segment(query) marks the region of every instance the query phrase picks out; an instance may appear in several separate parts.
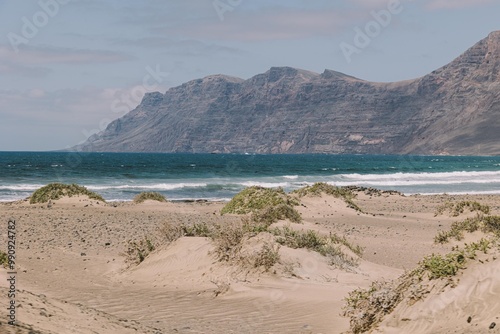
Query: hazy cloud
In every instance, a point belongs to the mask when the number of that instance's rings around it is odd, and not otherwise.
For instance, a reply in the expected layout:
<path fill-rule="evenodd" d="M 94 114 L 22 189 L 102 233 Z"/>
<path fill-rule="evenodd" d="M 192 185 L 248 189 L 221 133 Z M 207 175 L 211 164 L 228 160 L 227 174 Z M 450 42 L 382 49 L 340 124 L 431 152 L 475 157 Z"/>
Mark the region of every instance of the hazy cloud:
<path fill-rule="evenodd" d="M 427 4 L 427 8 L 432 9 L 454 9 L 466 7 L 477 6 L 493 3 L 493 0 L 430 0 Z"/>
<path fill-rule="evenodd" d="M 216 20 L 203 21 L 187 26 L 180 27 L 176 33 L 195 38 L 214 40 L 230 40 L 242 42 L 249 41 L 262 41 L 305 38 L 309 37 L 330 36 L 340 31 L 355 17 L 360 16 L 354 12 L 347 13 L 336 10 L 311 10 L 287 8 L 269 8 L 262 11 L 234 11 L 229 18 L 223 22 Z"/>
<path fill-rule="evenodd" d="M 0 74 L 8 76 L 9 75 L 19 76 L 32 78 L 43 77 L 47 76 L 51 71 L 50 69 L 42 67 L 33 67 L 25 66 L 21 64 L 3 60 L 0 64 Z"/>
<path fill-rule="evenodd" d="M 21 63 L 25 65 L 67 64 L 83 64 L 106 63 L 112 63 L 131 60 L 131 56 L 118 52 L 103 50 L 86 50 L 63 48 L 48 46 L 28 46 L 24 47 L 17 53 L 8 46 L 4 45 L 0 45 L 0 62 L 12 62 Z"/>

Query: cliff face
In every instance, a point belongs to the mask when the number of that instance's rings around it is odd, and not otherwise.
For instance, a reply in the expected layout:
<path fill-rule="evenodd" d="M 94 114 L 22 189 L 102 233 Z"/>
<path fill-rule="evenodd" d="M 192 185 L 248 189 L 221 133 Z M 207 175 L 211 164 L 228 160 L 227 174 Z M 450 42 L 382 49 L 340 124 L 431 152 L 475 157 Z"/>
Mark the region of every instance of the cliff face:
<path fill-rule="evenodd" d="M 148 93 L 139 106 L 123 117 L 112 122 L 105 131 L 93 137 L 76 149 L 86 151 L 132 152 L 225 152 L 288 153 L 453 154 L 476 155 L 500 155 L 500 32 L 494 32 L 449 64 L 419 79 L 394 83 L 372 83 L 329 70 L 319 74 L 292 68 L 275 68 L 246 80 L 218 75 L 192 81 L 171 89 L 164 93 Z"/>

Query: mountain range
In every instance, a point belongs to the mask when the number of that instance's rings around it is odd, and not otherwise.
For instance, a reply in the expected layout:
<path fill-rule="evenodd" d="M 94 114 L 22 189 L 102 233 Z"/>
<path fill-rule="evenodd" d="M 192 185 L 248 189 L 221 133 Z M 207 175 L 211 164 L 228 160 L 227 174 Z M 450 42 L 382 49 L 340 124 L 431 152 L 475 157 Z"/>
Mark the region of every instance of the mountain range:
<path fill-rule="evenodd" d="M 81 151 L 114 152 L 273 153 L 387 154 L 470 155 L 500 155 L 500 31 L 492 33 L 450 63 L 420 78 L 392 83 L 369 82 L 328 69 L 321 74 L 288 67 L 274 67 L 247 80 L 223 75 L 214 75 L 191 81 L 170 89 L 165 93 L 147 93 L 140 104 L 126 115 L 111 122 L 105 130 L 71 149 Z"/>

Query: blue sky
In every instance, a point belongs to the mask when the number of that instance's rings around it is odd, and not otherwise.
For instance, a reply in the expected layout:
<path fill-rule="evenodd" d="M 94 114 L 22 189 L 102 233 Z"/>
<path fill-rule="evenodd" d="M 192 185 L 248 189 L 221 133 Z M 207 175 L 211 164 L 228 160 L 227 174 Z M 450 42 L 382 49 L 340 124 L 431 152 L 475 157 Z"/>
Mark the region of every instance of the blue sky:
<path fill-rule="evenodd" d="M 446 64 L 494 30 L 499 30 L 500 2 L 495 0 L 281 0 L 32 0 L 0 0 L 0 150 L 49 150 L 65 148 L 77 144 L 136 106 L 145 92 L 166 90 L 190 80 L 219 73 L 245 78 L 264 72 L 273 66 L 291 66 L 321 73 L 327 68 L 372 81 L 397 81 L 420 77 Z"/>

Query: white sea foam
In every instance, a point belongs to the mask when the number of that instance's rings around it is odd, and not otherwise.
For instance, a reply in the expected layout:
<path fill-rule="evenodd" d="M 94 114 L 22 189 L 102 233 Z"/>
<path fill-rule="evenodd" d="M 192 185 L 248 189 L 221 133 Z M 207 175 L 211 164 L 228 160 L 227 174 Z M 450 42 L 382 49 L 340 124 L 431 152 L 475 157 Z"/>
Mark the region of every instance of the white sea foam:
<path fill-rule="evenodd" d="M 8 184 L 6 185 L 0 184 L 0 190 L 22 191 L 34 191 L 46 185 L 44 184 Z"/>
<path fill-rule="evenodd" d="M 268 182 L 250 181 L 246 181 L 248 182 L 237 183 L 246 187 L 257 186 L 267 188 L 285 187 L 289 187 L 290 185 L 290 183 L 286 182 Z"/>
<path fill-rule="evenodd" d="M 209 185 L 206 183 L 160 183 L 158 184 L 146 184 L 124 185 L 109 185 L 99 186 L 91 185 L 86 187 L 90 190 L 118 190 L 122 189 L 135 190 L 152 190 L 163 191 L 179 189 L 186 188 L 196 188 L 205 187 Z"/>
<path fill-rule="evenodd" d="M 383 174 L 368 174 L 364 175 L 358 174 L 345 174 L 339 175 L 340 179 L 335 184 L 340 186 L 355 185 L 392 186 L 430 185 L 444 185 L 469 183 L 474 184 L 479 184 L 500 183 L 500 171 L 476 172 L 463 172 L 431 173 L 405 173 Z"/>
<path fill-rule="evenodd" d="M 299 176 L 297 175 L 286 175 L 282 177 L 286 179 L 294 180 L 298 179 Z"/>

